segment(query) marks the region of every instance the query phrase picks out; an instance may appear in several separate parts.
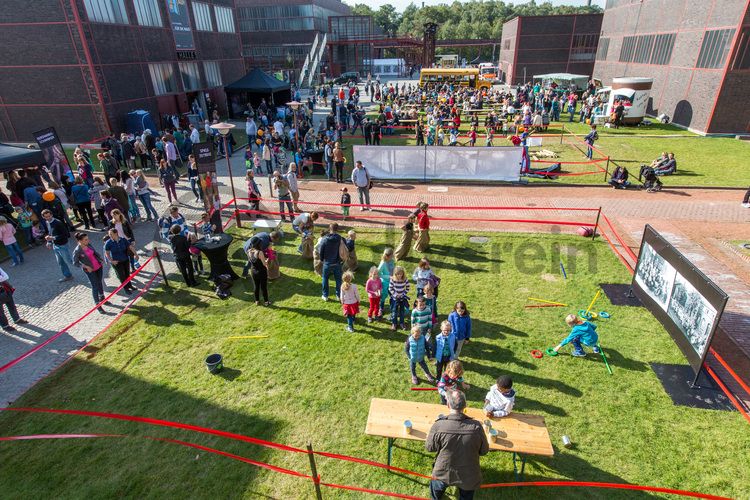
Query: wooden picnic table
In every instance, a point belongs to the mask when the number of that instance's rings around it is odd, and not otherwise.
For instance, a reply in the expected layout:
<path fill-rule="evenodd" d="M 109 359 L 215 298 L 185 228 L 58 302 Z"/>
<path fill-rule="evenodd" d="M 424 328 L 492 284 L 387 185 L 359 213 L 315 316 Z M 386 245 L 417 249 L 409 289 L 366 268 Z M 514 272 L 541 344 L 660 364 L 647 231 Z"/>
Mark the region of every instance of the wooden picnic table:
<path fill-rule="evenodd" d="M 448 407 L 443 405 L 418 402 L 372 398 L 366 426 L 365 434 L 388 438 L 387 465 L 391 465 L 393 443 L 397 438 L 421 441 L 425 441 L 431 427 L 441 414 L 446 415 L 450 412 Z M 554 456 L 554 451 L 543 416 L 512 412 L 509 416 L 501 418 L 487 418 L 483 409 L 467 408 L 464 413 L 482 423 L 486 420 L 491 420 L 492 428 L 498 430 L 497 440 L 493 443 L 488 437 L 490 451 L 512 452 L 513 467 L 516 478 L 522 481 L 527 455 Z M 412 425 L 411 433 L 406 433 L 404 423 L 408 419 Z M 519 460 L 521 464 L 520 473 L 517 464 Z"/>

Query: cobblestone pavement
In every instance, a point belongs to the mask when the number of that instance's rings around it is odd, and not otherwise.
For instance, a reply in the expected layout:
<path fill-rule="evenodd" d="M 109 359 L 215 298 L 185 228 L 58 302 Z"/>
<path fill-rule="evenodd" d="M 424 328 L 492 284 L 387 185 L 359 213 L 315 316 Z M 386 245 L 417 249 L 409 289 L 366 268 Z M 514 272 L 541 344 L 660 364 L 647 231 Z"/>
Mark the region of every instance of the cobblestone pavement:
<path fill-rule="evenodd" d="M 594 223 L 595 214 L 588 212 L 535 211 L 534 207 L 601 207 L 633 250 L 637 252 L 644 221 L 670 225 L 665 230 L 676 246 L 701 262 L 714 261 L 704 271 L 734 296 L 730 306 L 738 325 L 746 327 L 750 309 L 747 293 L 750 262 L 737 258 L 727 267 L 718 256 L 711 257 L 709 239 L 717 239 L 716 227 L 736 236 L 750 236 L 750 210 L 740 207 L 742 192 L 737 190 L 669 189 L 652 195 L 637 190 L 615 191 L 598 187 L 421 185 L 377 183 L 370 200 L 375 204 L 414 206 L 419 200 L 435 205 L 469 207 L 510 206 L 528 208 L 523 210 L 435 210 L 432 217 L 450 217 L 486 219 L 532 219 L 586 222 Z M 88 281 L 82 271 L 75 269 L 73 282 L 57 283 L 61 274 L 52 254 L 44 248 L 35 248 L 25 253 L 26 263 L 19 267 L 9 267 L 8 261 L 2 264 L 16 289 L 15 300 L 22 317 L 30 321 L 12 333 L 0 332 L 0 366 L 14 359 L 45 340 L 86 313 L 93 305 Z M 11 403 L 38 381 L 66 360 L 69 355 L 103 329 L 130 299 L 121 291 L 104 315 L 94 312 L 67 333 L 0 375 L 0 404 Z M 525 223 L 454 221 L 433 220 L 434 229 L 447 229 L 548 231 L 550 226 Z M 304 179 L 300 183 L 302 201 L 338 203 L 340 185 L 332 182 Z M 378 209 L 364 213 L 352 208 L 352 219 L 345 224 L 356 226 L 365 225 L 400 224 L 408 209 Z M 149 256 L 152 243 L 157 236 L 156 224 L 143 222 L 135 225 L 136 239 L 142 262 Z M 178 186 L 182 212 L 190 222 L 196 220 L 201 210 L 184 182 Z M 245 197 L 243 149 L 231 158 L 238 197 Z M 218 161 L 217 166 L 223 200 L 229 200 L 227 161 Z M 151 185 L 158 194 L 152 201 L 161 214 L 168 205 L 163 191 L 153 179 Z M 154 274 L 156 264 L 152 264 L 135 280 L 140 288 Z M 324 213 L 339 214 L 338 208 L 303 204 L 304 209 L 320 208 Z M 163 257 L 169 274 L 177 272 L 168 251 Z M 107 288 L 112 291 L 118 283 L 112 272 L 106 279 Z M 264 202 L 261 206 L 274 211 L 279 209 L 275 202 Z M 264 195 L 269 193 L 267 180 L 259 179 Z M 563 232 L 574 232 L 577 226 L 563 226 Z M 691 226 L 689 237 L 680 231 Z M 96 243 L 102 233 L 92 232 Z M 395 219 L 375 219 L 396 215 Z M 316 113 L 316 122 L 324 113 Z M 745 344 L 750 354 L 750 340 Z M 351 196 L 356 204 L 356 191 Z"/>

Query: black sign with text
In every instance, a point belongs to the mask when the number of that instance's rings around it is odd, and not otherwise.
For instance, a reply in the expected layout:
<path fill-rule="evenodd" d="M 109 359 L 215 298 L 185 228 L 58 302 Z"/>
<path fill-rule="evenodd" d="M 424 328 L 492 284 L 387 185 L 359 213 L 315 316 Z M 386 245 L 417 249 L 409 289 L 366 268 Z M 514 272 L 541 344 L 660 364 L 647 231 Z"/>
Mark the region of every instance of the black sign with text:
<path fill-rule="evenodd" d="M 215 160 L 215 153 L 213 145 L 209 142 L 203 142 L 201 143 L 193 144 L 193 154 L 196 160 L 197 169 L 199 173 L 210 173 L 216 171 Z"/>
<path fill-rule="evenodd" d="M 166 0 L 167 7 L 176 47 L 177 50 L 194 50 L 195 46 L 190 23 L 187 0 Z"/>

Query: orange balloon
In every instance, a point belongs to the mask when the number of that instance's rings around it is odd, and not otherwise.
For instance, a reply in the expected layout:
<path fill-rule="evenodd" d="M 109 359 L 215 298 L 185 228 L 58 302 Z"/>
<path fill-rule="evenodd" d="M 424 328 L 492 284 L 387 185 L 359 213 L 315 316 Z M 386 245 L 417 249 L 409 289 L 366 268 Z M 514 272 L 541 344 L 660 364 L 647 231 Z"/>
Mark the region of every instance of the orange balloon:
<path fill-rule="evenodd" d="M 44 201 L 50 202 L 54 201 L 55 197 L 55 196 L 54 192 L 50 191 L 45 191 L 47 192 L 43 193 L 42 198 Z"/>

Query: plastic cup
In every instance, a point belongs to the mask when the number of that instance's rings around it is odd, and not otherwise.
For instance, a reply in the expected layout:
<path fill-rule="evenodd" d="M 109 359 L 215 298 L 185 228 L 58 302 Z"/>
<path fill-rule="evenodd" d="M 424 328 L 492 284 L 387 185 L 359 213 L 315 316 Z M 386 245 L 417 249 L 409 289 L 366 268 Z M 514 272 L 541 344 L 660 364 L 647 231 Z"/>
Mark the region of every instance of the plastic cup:
<path fill-rule="evenodd" d="M 489 432 L 490 440 L 492 443 L 496 443 L 497 441 L 498 431 L 495 429 L 490 429 Z"/>
<path fill-rule="evenodd" d="M 412 430 L 412 424 L 410 420 L 406 420 L 404 423 L 404 429 L 406 434 L 411 434 Z"/>
<path fill-rule="evenodd" d="M 490 429 L 492 429 L 492 422 L 488 419 L 487 418 L 484 422 L 485 429 L 489 434 Z"/>

